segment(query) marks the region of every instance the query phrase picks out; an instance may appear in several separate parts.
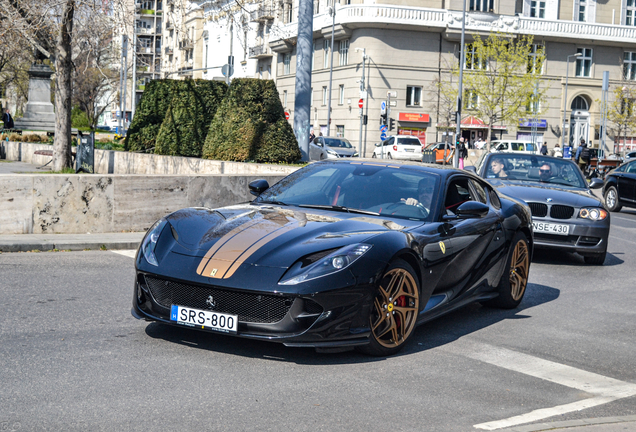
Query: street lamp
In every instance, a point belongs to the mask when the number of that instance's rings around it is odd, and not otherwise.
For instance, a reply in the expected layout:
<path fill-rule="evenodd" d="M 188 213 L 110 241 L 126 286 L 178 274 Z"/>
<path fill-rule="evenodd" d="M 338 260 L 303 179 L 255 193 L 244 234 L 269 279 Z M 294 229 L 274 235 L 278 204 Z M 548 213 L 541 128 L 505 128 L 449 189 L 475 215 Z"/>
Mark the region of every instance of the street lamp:
<path fill-rule="evenodd" d="M 456 169 L 459 165 L 459 149 L 457 143 L 459 142 L 459 138 L 461 134 L 461 116 L 463 93 L 463 73 L 465 58 L 465 34 L 466 12 L 466 0 L 463 0 L 462 22 L 461 41 L 461 50 L 459 70 L 458 96 L 457 99 L 456 124 L 455 146 L 455 150 L 453 158 L 453 165 Z"/>
<path fill-rule="evenodd" d="M 335 16 L 336 12 L 335 5 L 329 7 L 328 11 L 330 16 L 332 16 L 332 28 L 330 49 L 331 51 L 330 70 L 329 79 L 328 106 L 327 129 L 327 136 L 330 136 L 331 110 L 331 102 L 332 86 L 333 64 L 334 38 Z"/>
<path fill-rule="evenodd" d="M 565 124 L 566 120 L 567 102 L 568 79 L 569 75 L 569 59 L 572 57 L 578 57 L 582 56 L 582 53 L 578 53 L 567 56 L 566 65 L 566 78 L 564 98 L 563 114 L 562 131 L 562 148 L 565 148 Z M 569 144 L 569 139 L 568 142 Z"/>
<path fill-rule="evenodd" d="M 363 62 L 362 67 L 362 76 L 360 82 L 360 98 L 363 99 L 363 95 L 366 91 L 365 82 L 365 65 L 367 57 L 365 48 L 355 48 L 355 52 L 362 51 L 362 58 Z M 359 136 L 358 149 L 358 153 L 362 158 L 362 134 L 364 113 L 364 109 L 360 107 L 360 125 Z M 364 99 L 367 100 L 366 96 Z"/>

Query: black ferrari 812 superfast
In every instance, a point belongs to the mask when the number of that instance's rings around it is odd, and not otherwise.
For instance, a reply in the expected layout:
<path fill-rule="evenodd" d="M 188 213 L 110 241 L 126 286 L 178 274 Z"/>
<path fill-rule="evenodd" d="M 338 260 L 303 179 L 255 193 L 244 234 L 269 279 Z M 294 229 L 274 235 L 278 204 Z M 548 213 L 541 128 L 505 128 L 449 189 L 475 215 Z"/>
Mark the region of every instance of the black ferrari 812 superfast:
<path fill-rule="evenodd" d="M 486 181 L 467 171 L 424 165 L 414 162 L 386 162 L 362 159 L 311 163 L 271 186 L 262 179 L 248 185 L 255 198 L 252 202 L 217 209 L 185 208 L 158 220 L 147 233 L 136 256 L 136 273 L 132 313 L 137 318 L 247 338 L 279 342 L 288 346 L 309 347 L 325 350 L 355 347 L 368 354 L 382 356 L 394 354 L 404 346 L 416 326 L 474 301 L 505 308 L 516 308 L 525 294 L 533 248 L 533 229 L 530 210 L 525 203 L 501 196 Z"/>

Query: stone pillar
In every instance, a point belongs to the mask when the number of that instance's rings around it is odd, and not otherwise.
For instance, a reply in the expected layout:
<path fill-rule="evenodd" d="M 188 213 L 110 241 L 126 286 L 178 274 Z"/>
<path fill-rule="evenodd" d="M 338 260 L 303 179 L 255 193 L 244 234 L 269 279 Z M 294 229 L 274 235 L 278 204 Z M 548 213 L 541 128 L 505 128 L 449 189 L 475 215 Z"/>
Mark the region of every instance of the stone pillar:
<path fill-rule="evenodd" d="M 26 107 L 23 118 L 15 118 L 15 128 L 25 130 L 25 129 L 40 130 L 54 132 L 55 128 L 55 118 L 54 107 L 51 101 L 51 76 L 54 72 L 48 65 L 41 63 L 34 63 L 28 71 L 29 79 L 28 101 Z"/>

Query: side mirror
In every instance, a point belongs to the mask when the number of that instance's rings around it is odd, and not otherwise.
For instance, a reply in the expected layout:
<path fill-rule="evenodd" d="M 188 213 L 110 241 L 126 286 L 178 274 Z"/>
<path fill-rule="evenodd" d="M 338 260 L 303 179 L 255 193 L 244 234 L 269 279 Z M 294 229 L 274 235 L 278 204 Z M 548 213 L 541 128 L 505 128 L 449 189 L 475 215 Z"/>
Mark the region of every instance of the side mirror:
<path fill-rule="evenodd" d="M 465 165 L 464 170 L 469 171 L 475 174 L 477 174 L 477 172 L 475 166 L 466 166 Z"/>
<path fill-rule="evenodd" d="M 257 196 L 258 196 L 263 192 L 269 188 L 269 185 L 267 181 L 263 179 L 259 179 L 259 180 L 252 181 L 249 185 L 249 189 L 251 194 Z"/>
<path fill-rule="evenodd" d="M 490 209 L 486 204 L 476 201 L 467 201 L 458 207 L 455 212 L 459 218 L 465 219 L 468 218 L 479 218 L 483 217 L 487 215 Z"/>
<path fill-rule="evenodd" d="M 319 141 L 315 143 L 317 146 L 322 147 L 323 147 L 323 146 L 322 142 L 319 142 Z"/>
<path fill-rule="evenodd" d="M 602 180 L 598 178 L 592 178 L 589 186 L 592 189 L 597 189 L 602 188 L 604 183 L 603 180 Z"/>
<path fill-rule="evenodd" d="M 375 143 L 375 147 L 379 147 L 382 146 L 382 143 Z"/>

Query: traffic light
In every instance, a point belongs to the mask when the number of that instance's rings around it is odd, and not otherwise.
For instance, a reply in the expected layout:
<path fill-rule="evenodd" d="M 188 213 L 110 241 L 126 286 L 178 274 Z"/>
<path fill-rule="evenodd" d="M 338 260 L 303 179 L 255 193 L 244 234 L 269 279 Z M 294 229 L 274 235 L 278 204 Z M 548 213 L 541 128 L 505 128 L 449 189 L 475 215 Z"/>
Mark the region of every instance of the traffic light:
<path fill-rule="evenodd" d="M 380 121 L 382 125 L 386 125 L 387 123 L 387 115 L 385 112 L 384 114 L 381 114 L 380 118 L 381 117 Z"/>
<path fill-rule="evenodd" d="M 390 131 L 394 130 L 395 126 L 395 122 L 394 118 L 390 118 L 389 121 L 388 130 Z"/>
<path fill-rule="evenodd" d="M 368 116 L 367 115 L 363 115 L 363 125 L 367 125 L 368 120 Z"/>

